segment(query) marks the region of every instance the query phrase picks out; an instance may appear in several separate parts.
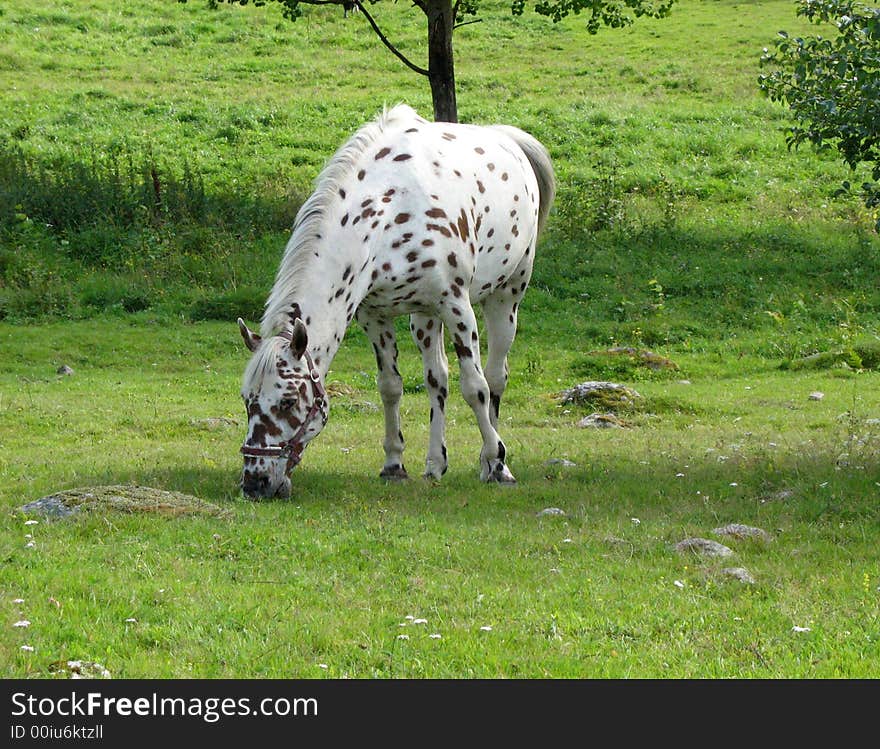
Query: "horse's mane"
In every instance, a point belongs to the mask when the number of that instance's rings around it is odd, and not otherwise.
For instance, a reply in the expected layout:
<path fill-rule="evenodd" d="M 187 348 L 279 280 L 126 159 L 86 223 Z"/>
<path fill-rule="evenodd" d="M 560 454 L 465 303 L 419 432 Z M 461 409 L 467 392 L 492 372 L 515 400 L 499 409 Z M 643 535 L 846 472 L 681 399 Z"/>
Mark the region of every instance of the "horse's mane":
<path fill-rule="evenodd" d="M 298 284 L 311 254 L 311 249 L 327 211 L 336 197 L 340 186 L 352 172 L 359 159 L 368 147 L 375 142 L 389 125 L 399 120 L 419 117 L 408 105 L 399 104 L 391 109 L 385 109 L 377 119 L 364 125 L 339 148 L 316 178 L 314 191 L 299 209 L 294 224 L 294 228 L 278 270 L 273 288 L 267 300 L 261 323 L 261 332 L 264 338 L 277 332 L 290 322 L 289 314 L 292 302 L 297 298 Z"/>

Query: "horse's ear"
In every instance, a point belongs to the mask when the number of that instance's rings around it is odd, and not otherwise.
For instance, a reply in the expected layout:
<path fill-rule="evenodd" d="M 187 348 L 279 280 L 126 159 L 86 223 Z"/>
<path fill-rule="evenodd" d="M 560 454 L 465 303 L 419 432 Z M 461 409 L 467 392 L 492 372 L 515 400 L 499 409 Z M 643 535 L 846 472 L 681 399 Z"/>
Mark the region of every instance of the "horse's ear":
<path fill-rule="evenodd" d="M 290 348 L 296 358 L 302 358 L 306 350 L 308 342 L 308 336 L 306 327 L 301 319 L 295 319 L 293 327 Z"/>
<path fill-rule="evenodd" d="M 262 339 L 259 335 L 250 330 L 242 318 L 238 318 L 237 322 L 243 339 L 248 349 L 253 353 L 258 348 Z"/>

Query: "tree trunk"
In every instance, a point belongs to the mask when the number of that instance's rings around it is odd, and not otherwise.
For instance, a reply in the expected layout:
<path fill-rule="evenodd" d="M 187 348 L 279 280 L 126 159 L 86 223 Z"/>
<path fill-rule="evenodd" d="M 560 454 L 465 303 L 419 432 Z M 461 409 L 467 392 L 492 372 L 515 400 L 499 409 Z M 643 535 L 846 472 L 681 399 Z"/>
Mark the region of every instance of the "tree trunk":
<path fill-rule="evenodd" d="M 452 42 L 454 17 L 451 0 L 427 0 L 425 7 L 428 24 L 428 61 L 429 79 L 433 100 L 435 121 L 458 122 L 455 86 L 453 48 Z"/>

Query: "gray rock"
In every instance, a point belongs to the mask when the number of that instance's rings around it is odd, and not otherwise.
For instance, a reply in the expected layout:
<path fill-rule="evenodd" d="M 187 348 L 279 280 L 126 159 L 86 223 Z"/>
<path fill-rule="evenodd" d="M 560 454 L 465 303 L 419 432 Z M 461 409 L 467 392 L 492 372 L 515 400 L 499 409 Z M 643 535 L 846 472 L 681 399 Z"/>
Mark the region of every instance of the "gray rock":
<path fill-rule="evenodd" d="M 772 535 L 760 528 L 737 523 L 729 523 L 729 524 L 713 529 L 712 533 L 719 536 L 740 539 L 753 539 L 768 542 L 773 540 Z"/>
<path fill-rule="evenodd" d="M 746 568 L 740 567 L 728 567 L 730 568 L 725 568 L 720 571 L 722 575 L 732 577 L 746 584 L 755 584 L 755 579 Z"/>
<path fill-rule="evenodd" d="M 626 423 L 611 413 L 593 413 L 578 421 L 577 426 L 581 428 L 607 428 L 617 429 L 627 427 Z"/>
<path fill-rule="evenodd" d="M 555 507 L 548 507 L 536 513 L 536 517 L 549 516 L 564 516 L 566 515 L 565 511 L 559 508 Z"/>
<path fill-rule="evenodd" d="M 59 367 L 55 372 L 59 375 L 66 376 L 70 376 L 74 374 L 74 370 L 66 364 Z"/>
<path fill-rule="evenodd" d="M 733 551 L 728 547 L 722 544 L 712 540 L 694 537 L 683 540 L 674 545 L 675 550 L 680 553 L 691 553 L 714 557 L 727 557 L 733 555 Z"/>
<path fill-rule="evenodd" d="M 60 519 L 65 518 L 78 512 L 79 506 L 69 506 L 63 502 L 60 497 L 53 495 L 35 500 L 20 507 L 19 510 L 26 515 L 39 515 L 51 519 Z"/>
<path fill-rule="evenodd" d="M 545 465 L 549 466 L 558 465 L 564 467 L 575 467 L 577 464 L 573 462 L 566 459 L 550 459 L 545 462 Z"/>

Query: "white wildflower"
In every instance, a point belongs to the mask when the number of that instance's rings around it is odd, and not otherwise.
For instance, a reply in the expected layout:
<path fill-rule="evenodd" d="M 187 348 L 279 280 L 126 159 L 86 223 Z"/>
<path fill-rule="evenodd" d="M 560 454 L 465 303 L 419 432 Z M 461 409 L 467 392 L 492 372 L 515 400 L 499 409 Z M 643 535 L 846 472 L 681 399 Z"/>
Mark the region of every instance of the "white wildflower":
<path fill-rule="evenodd" d="M 413 625 L 425 624 L 427 623 L 427 619 L 423 618 L 417 618 L 412 621 Z"/>
<path fill-rule="evenodd" d="M 681 589 L 682 589 L 686 586 L 685 585 L 682 581 L 678 580 L 674 580 L 673 584 L 677 587 Z"/>
<path fill-rule="evenodd" d="M 34 647 L 29 645 L 23 645 L 19 648 L 23 651 L 28 652 L 34 652 Z"/>
<path fill-rule="evenodd" d="M 812 630 L 808 627 L 804 627 L 798 626 L 797 625 L 792 627 L 792 631 L 798 633 L 809 632 Z"/>
<path fill-rule="evenodd" d="M 492 631 L 492 626 L 488 625 L 485 625 L 480 627 L 480 631 L 483 631 L 488 632 Z"/>
<path fill-rule="evenodd" d="M 441 634 L 439 633 L 433 633 L 429 635 L 430 640 L 431 639 L 441 639 Z"/>
<path fill-rule="evenodd" d="M 16 622 L 12 625 L 15 628 L 24 628 L 29 627 L 32 623 L 28 620 L 24 619 Z"/>
<path fill-rule="evenodd" d="M 39 521 L 35 520 L 28 520 L 24 522 L 24 525 L 28 526 L 35 525 L 39 523 Z"/>
<path fill-rule="evenodd" d="M 405 634 L 399 634 L 397 637 L 398 640 L 410 640 L 409 635 Z"/>

